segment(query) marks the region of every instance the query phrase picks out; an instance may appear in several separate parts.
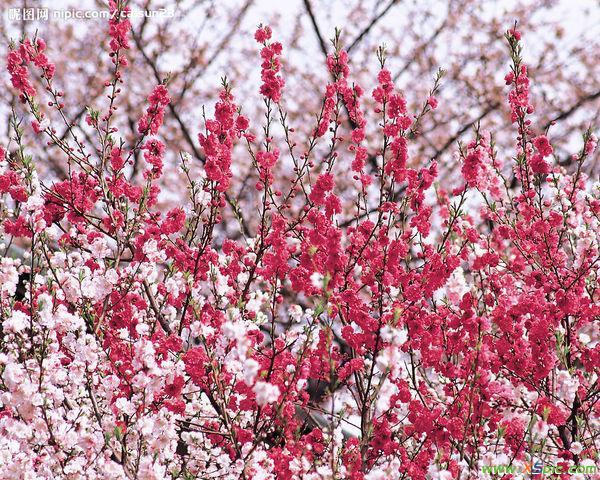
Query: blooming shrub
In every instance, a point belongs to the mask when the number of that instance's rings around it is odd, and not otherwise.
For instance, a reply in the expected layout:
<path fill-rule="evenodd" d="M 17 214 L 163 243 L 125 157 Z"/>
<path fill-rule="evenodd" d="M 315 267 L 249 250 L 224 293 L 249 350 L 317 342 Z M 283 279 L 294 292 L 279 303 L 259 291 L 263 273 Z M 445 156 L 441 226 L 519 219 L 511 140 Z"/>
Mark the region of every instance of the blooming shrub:
<path fill-rule="evenodd" d="M 24 120 L 14 114 L 12 142 L 0 151 L 1 224 L 5 238 L 1 263 L 0 418 L 0 478 L 45 478 L 444 479 L 477 477 L 483 466 L 539 458 L 552 464 L 586 465 L 597 461 L 599 393 L 599 191 L 581 167 L 594 156 L 597 138 L 585 131 L 573 175 L 554 163 L 550 132 L 535 129 L 527 68 L 521 58 L 520 33 L 513 29 L 506 33 L 512 64 L 506 78 L 511 119 L 516 128 L 514 154 L 497 152 L 492 133 L 476 130 L 470 143 L 459 146 L 455 159 L 464 179 L 454 189 L 438 178 L 435 160 L 410 168 L 410 143 L 419 133 L 420 120 L 438 105 L 439 73 L 420 111 L 410 112 L 387 67 L 384 48 L 378 51 L 380 66 L 371 95 L 377 110 L 367 113 L 361 106 L 366 91 L 352 80 L 350 64 L 337 33 L 327 64 L 331 76 L 309 137 L 299 138 L 286 119 L 283 50 L 268 26 L 257 29 L 265 123 L 253 126 L 236 102 L 233 87 L 224 78 L 221 93 L 198 135 L 202 158 L 181 152 L 181 169 L 187 181 L 188 203 L 162 213 L 160 182 L 166 146 L 157 138 L 170 100 L 167 83 L 158 85 L 149 95 L 132 145 L 120 138 L 117 121 L 123 69 L 127 68 L 129 22 L 114 16 L 109 29 L 113 75 L 105 82 L 109 103 L 105 111 L 88 108 L 89 139 L 78 136 L 63 113 L 63 93 L 52 84 L 54 69 L 41 38 L 23 39 L 8 54 L 8 69 L 13 85 L 31 114 L 31 128 L 63 153 L 69 176 L 55 181 L 39 179 L 23 138 Z M 258 205 L 239 205 L 231 193 L 231 181 L 244 163 L 257 171 Z M 224 210 L 233 210 L 243 235 L 237 241 L 223 235 Z M 366 134 L 377 133 L 381 146 L 374 152 L 365 147 Z M 45 101 L 29 80 L 34 74 L 46 82 Z M 9 256 L 13 244 L 23 248 L 21 259 Z M 351 178 L 351 187 L 338 188 L 339 177 Z M 57 122 L 67 128 L 68 136 L 57 136 Z M 110 6 L 117 14 L 127 8 L 119 1 Z"/>

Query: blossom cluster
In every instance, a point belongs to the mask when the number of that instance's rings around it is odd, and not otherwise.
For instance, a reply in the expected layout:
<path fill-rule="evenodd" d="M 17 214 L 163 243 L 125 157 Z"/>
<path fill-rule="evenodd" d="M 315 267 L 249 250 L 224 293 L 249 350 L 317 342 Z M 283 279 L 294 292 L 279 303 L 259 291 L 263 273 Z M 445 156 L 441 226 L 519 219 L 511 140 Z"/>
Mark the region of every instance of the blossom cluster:
<path fill-rule="evenodd" d="M 227 79 L 198 136 L 198 154 L 179 152 L 188 203 L 163 212 L 160 181 L 167 151 L 159 136 L 170 99 L 166 83 L 154 87 L 132 143 L 113 123 L 120 60 L 115 63 L 107 112 L 89 111 L 89 146 L 73 134 L 60 139 L 51 125 L 34 130 L 61 151 L 69 168 L 65 179 L 40 179 L 17 119 L 10 145 L 0 147 L 0 228 L 3 233 L 0 268 L 0 478 L 181 479 L 475 479 L 482 467 L 540 458 L 552 464 L 591 466 L 600 460 L 598 369 L 600 365 L 600 189 L 580 168 L 571 173 L 553 160 L 552 133 L 535 128 L 527 68 L 521 58 L 521 34 L 512 28 L 506 35 L 513 65 L 506 79 L 510 114 L 516 129 L 514 156 L 496 151 L 491 132 L 475 130 L 472 141 L 457 148 L 456 161 L 462 176 L 455 186 L 438 177 L 438 162 L 410 158 L 410 143 L 419 133 L 419 120 L 436 107 L 439 75 L 420 112 L 410 112 L 379 50 L 381 68 L 373 77 L 372 112 L 362 106 L 366 90 L 351 80 L 351 64 L 337 34 L 327 65 L 332 80 L 324 88 L 321 108 L 305 139 L 286 123 L 280 43 L 271 41 L 270 27 L 257 28 L 266 123 L 254 126 L 241 112 Z M 30 113 L 39 122 L 41 100 L 31 82 L 32 62 L 48 83 L 47 121 L 64 121 L 43 42 L 25 39 L 8 54 L 8 70 Z M 239 207 L 230 184 L 242 165 L 257 169 L 256 204 Z M 130 26 L 125 20 L 110 20 L 110 54 L 120 58 Z M 597 137 L 589 130 L 573 160 L 579 165 L 596 158 Z M 239 222 L 239 236 L 230 235 L 222 213 L 229 208 Z M 363 140 L 372 130 L 381 144 L 372 151 Z M 355 182 L 342 188 L 339 178 L 349 172 Z M 138 160 L 147 164 L 142 176 L 135 175 Z"/>

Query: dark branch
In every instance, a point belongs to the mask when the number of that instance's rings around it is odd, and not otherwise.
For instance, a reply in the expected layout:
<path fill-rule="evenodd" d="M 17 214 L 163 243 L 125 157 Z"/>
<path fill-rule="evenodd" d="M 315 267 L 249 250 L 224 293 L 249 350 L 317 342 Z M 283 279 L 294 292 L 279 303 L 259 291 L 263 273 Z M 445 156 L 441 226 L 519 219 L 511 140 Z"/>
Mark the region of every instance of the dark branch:
<path fill-rule="evenodd" d="M 370 31 L 377 23 L 380 19 L 384 17 L 394 5 L 398 3 L 398 0 L 391 0 L 389 4 L 377 15 L 373 18 L 369 24 L 357 37 L 350 45 L 347 50 L 349 54 L 362 40 Z"/>
<path fill-rule="evenodd" d="M 561 112 L 544 126 L 544 131 L 549 127 L 555 122 L 566 119 L 572 115 L 581 107 L 587 103 L 600 98 L 600 89 L 594 93 L 589 94 L 580 98 L 575 104 L 568 109 Z"/>
<path fill-rule="evenodd" d="M 321 49 L 322 53 L 327 57 L 328 52 L 326 43 L 317 23 L 316 18 L 311 5 L 310 0 L 304 0 L 304 4 L 311 21 Z"/>

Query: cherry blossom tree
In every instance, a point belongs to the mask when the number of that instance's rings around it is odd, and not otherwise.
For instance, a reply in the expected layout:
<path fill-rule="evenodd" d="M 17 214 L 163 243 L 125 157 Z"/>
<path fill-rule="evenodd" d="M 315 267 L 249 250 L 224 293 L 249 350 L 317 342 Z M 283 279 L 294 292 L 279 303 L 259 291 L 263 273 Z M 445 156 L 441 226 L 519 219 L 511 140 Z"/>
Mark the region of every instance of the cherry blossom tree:
<path fill-rule="evenodd" d="M 313 80 L 304 101 L 288 93 L 300 72 L 286 67 L 287 45 L 278 40 L 278 27 L 261 24 L 245 44 L 246 64 L 259 78 L 247 111 L 231 77 L 209 90 L 206 108 L 174 95 L 171 85 L 184 80 L 163 75 L 129 19 L 132 5 L 111 1 L 102 61 L 108 72 L 91 90 L 103 101 L 70 103 L 70 88 L 56 86 L 73 62 L 54 63 L 62 47 L 33 33 L 8 44 L 6 65 L 14 97 L 6 142 L 0 149 L 0 254 L 0 478 L 462 479 L 482 477 L 485 467 L 521 465 L 537 459 L 581 479 L 598 462 L 600 266 L 600 189 L 594 174 L 597 140 L 592 127 L 584 127 L 576 144 L 567 138 L 577 121 L 556 136 L 543 113 L 538 116 L 530 68 L 526 63 L 527 29 L 510 23 L 504 35 L 503 81 L 489 74 L 479 87 L 499 100 L 493 110 L 509 119 L 510 128 L 487 129 L 482 118 L 463 131 L 436 155 L 428 155 L 423 138 L 435 136 L 453 110 L 444 103 L 444 83 L 461 84 L 454 69 L 411 80 L 420 87 L 402 90 L 390 66 L 399 47 L 378 47 L 368 63 L 357 69 L 351 55 L 369 31 L 350 38 L 338 29 L 323 50 L 324 81 Z M 178 108 L 198 108 L 201 123 L 167 124 L 178 116 Z M 307 0 L 304 5 L 318 37 L 322 36 L 314 6 Z M 138 75 L 140 63 L 157 71 L 152 85 Z M 396 4 L 392 2 L 373 16 L 372 30 Z M 180 183 L 164 181 L 176 161 Z M 556 152 L 573 147 L 566 163 Z"/>

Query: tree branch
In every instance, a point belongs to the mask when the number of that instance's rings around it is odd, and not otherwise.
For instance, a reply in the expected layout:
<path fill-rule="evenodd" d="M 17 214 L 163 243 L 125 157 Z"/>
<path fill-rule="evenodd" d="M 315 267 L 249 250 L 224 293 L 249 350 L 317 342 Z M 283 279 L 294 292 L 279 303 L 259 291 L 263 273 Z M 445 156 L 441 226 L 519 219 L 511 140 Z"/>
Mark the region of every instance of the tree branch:
<path fill-rule="evenodd" d="M 307 12 L 310 18 L 312 24 L 320 46 L 322 53 L 327 57 L 328 52 L 326 43 L 317 23 L 316 18 L 311 5 L 310 0 L 304 0 L 304 4 Z"/>
<path fill-rule="evenodd" d="M 559 113 L 551 120 L 544 126 L 544 131 L 551 126 L 553 122 L 555 122 L 566 119 L 572 115 L 581 107 L 587 103 L 600 98 L 600 90 L 580 98 L 576 103 L 566 110 Z"/>
<path fill-rule="evenodd" d="M 347 49 L 347 52 L 350 53 L 370 31 L 376 24 L 379 20 L 385 16 L 394 5 L 398 3 L 398 0 L 391 0 L 389 4 L 377 15 L 373 18 L 369 24 L 356 38 L 350 45 Z"/>

